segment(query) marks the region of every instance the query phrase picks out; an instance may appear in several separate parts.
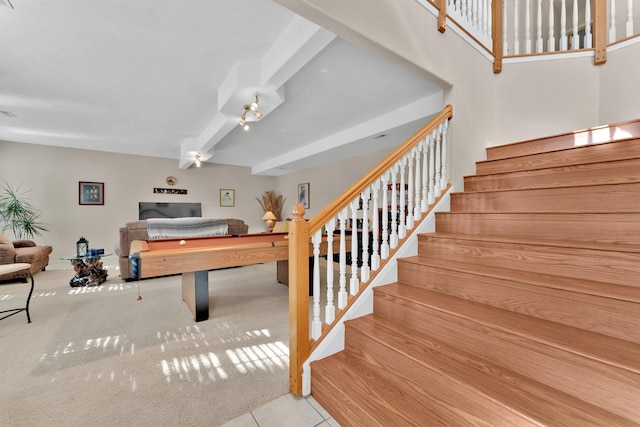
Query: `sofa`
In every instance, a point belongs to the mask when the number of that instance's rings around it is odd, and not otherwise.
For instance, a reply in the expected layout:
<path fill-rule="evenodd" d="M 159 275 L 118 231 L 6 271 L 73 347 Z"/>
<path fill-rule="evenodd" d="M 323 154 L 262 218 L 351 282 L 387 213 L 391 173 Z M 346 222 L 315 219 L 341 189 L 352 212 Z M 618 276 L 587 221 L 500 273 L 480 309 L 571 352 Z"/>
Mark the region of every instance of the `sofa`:
<path fill-rule="evenodd" d="M 34 241 L 24 239 L 12 241 L 0 233 L 0 265 L 18 263 L 27 263 L 31 264 L 31 274 L 34 275 L 38 272 L 45 269 L 49 262 L 49 256 L 52 251 L 52 247 L 47 245 L 36 245 Z M 28 276 L 25 271 L 17 272 L 0 275 L 0 282 L 17 281 L 22 281 L 26 283 Z"/>
<path fill-rule="evenodd" d="M 202 233 L 198 236 L 224 235 L 234 235 L 247 234 L 249 226 L 241 219 L 229 218 L 224 219 L 210 218 L 176 218 L 172 219 L 162 219 L 140 220 L 127 223 L 119 229 L 119 240 L 114 249 L 115 254 L 119 257 L 120 278 L 127 281 L 133 280 L 131 261 L 129 258 L 131 243 L 135 240 L 151 240 L 159 238 L 179 238 L 198 237 L 197 232 L 194 236 L 194 228 L 192 224 L 194 220 L 198 220 L 202 224 L 206 224 L 198 226 Z M 158 224 L 164 226 L 163 230 L 171 229 L 171 233 L 162 235 L 157 234 L 158 227 L 149 224 L 149 220 L 154 224 Z M 215 229 L 210 228 L 206 223 L 216 223 Z M 151 239 L 149 232 L 151 226 L 152 235 Z M 184 222 L 190 222 L 189 227 Z M 180 231 L 184 228 L 184 233 Z"/>

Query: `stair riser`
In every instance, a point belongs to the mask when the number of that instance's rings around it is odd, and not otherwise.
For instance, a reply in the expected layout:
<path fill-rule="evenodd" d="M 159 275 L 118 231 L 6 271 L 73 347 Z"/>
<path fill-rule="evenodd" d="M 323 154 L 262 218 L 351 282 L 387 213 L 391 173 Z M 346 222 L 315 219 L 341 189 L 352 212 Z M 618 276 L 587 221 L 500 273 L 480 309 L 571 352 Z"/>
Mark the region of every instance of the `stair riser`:
<path fill-rule="evenodd" d="M 482 175 L 540 169 L 592 163 L 615 161 L 640 157 L 640 140 L 633 140 L 614 143 L 581 147 L 577 149 L 552 152 L 495 160 L 476 162 L 476 175 Z"/>
<path fill-rule="evenodd" d="M 622 184 L 640 180 L 640 158 L 614 162 L 600 163 L 558 168 L 545 169 L 534 171 L 528 171 L 478 176 L 468 176 L 464 178 L 464 191 L 484 191 L 507 190 L 531 188 L 544 188 L 563 187 L 581 185 Z"/>
<path fill-rule="evenodd" d="M 457 381 L 429 365 L 430 355 L 423 353 L 419 362 L 367 335 L 354 328 L 349 328 L 348 323 L 345 332 L 345 350 L 365 364 L 369 365 L 371 369 L 395 383 L 409 394 L 420 396 L 420 400 L 433 411 L 441 413 L 444 418 L 448 414 L 455 414 L 457 419 L 452 419 L 450 425 L 489 426 L 510 426 L 540 425 L 514 412 L 502 403 L 486 396 L 473 387 Z M 406 346 L 411 346 L 411 342 L 407 342 Z"/>
<path fill-rule="evenodd" d="M 491 147 L 486 150 L 486 157 L 490 160 L 548 152 L 566 149 L 574 149 L 578 146 L 586 147 L 586 144 L 610 143 L 611 141 L 622 140 L 634 135 L 640 135 L 640 120 L 635 120 L 613 125 L 609 128 L 603 128 L 587 129 L 575 132 L 508 144 Z M 622 144 L 627 141 L 621 141 Z"/>
<path fill-rule="evenodd" d="M 632 419 L 640 419 L 640 405 L 636 405 L 640 391 L 640 376 L 623 369 L 597 362 L 499 329 L 441 311 L 428 306 L 425 302 L 408 301 L 385 293 L 383 289 L 374 287 L 374 312 L 380 316 L 405 325 L 414 330 L 469 353 L 491 360 L 507 368 L 610 411 Z"/>
<path fill-rule="evenodd" d="M 567 277 L 599 281 L 629 286 L 640 287 L 640 254 L 632 253 L 533 245 L 483 241 L 468 241 L 442 238 L 426 235 L 419 237 L 418 248 L 418 255 L 426 258 L 465 262 L 523 271 L 549 274 Z"/>
<path fill-rule="evenodd" d="M 640 208 L 640 183 L 627 184 L 544 189 L 537 189 L 472 193 L 457 193 L 451 194 L 451 212 L 577 212 L 598 212 L 604 210 L 610 213 L 623 212 L 637 212 Z"/>
<path fill-rule="evenodd" d="M 640 311 L 637 303 L 619 300 L 587 294 L 515 282 L 510 280 L 479 275 L 412 263 L 399 260 L 398 281 L 403 284 L 422 287 L 457 297 L 511 311 L 618 338 L 640 343 Z"/>
<path fill-rule="evenodd" d="M 502 214 L 492 213 L 460 213 L 436 212 L 436 232 L 491 236 L 517 237 L 556 240 L 565 240 L 581 242 L 594 242 L 628 244 L 636 245 L 640 243 L 640 214 L 580 214 L 506 213 Z"/>

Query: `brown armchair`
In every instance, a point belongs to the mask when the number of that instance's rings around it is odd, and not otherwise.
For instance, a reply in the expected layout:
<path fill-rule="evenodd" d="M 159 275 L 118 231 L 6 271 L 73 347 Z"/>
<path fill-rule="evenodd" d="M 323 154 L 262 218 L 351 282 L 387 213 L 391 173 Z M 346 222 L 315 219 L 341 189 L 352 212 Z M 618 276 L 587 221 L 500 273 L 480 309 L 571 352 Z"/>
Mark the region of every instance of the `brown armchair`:
<path fill-rule="evenodd" d="M 0 234 L 0 265 L 18 263 L 27 263 L 31 265 L 31 274 L 34 275 L 38 272 L 45 269 L 49 262 L 49 256 L 52 251 L 52 247 L 47 245 L 36 245 L 36 243 L 30 240 L 16 240 L 12 242 L 5 235 Z M 28 277 L 27 271 L 19 271 L 17 272 L 0 275 L 0 282 L 20 280 L 26 282 Z"/>

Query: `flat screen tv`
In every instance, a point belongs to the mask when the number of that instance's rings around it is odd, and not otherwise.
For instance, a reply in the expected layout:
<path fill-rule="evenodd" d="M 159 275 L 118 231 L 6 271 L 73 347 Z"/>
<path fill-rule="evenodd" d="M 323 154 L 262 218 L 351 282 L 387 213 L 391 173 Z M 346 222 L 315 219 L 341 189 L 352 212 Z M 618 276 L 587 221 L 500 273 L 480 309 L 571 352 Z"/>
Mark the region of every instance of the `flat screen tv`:
<path fill-rule="evenodd" d="M 191 217 L 202 217 L 201 207 L 201 203 L 169 203 L 147 202 L 139 202 L 139 218 L 140 220 L 152 218 L 168 218 Z"/>

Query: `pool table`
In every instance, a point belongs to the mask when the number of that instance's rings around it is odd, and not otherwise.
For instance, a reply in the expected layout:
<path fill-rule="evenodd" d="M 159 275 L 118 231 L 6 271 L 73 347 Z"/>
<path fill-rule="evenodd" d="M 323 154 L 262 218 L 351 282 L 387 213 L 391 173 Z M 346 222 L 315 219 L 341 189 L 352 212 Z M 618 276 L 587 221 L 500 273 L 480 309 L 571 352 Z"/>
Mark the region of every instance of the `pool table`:
<path fill-rule="evenodd" d="M 179 239 L 136 240 L 131 243 L 132 276 L 137 279 L 177 274 L 182 274 L 182 296 L 196 321 L 208 320 L 209 313 L 208 270 L 277 261 L 284 264 L 288 261 L 288 233 L 260 233 L 258 234 L 233 235 Z M 286 268 L 279 267 L 278 281 L 287 285 L 288 277 L 281 274 Z M 320 249 L 322 254 L 326 254 L 327 246 L 325 239 Z M 334 254 L 339 248 L 339 243 L 337 239 L 333 242 Z"/>

